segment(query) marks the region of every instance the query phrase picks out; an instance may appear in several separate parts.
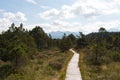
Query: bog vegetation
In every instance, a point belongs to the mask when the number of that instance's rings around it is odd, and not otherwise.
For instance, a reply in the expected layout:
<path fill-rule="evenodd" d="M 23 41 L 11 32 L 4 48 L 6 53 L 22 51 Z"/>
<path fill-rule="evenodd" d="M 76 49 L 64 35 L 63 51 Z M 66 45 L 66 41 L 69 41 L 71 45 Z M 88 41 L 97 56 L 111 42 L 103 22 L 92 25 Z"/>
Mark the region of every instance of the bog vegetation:
<path fill-rule="evenodd" d="M 120 32 L 108 32 L 104 29 L 106 28 L 100 28 L 98 33 L 93 33 L 89 34 L 84 37 L 86 42 L 87 46 L 81 48 L 80 51 L 79 50 L 81 57 L 80 55 L 80 60 L 79 64 L 81 68 L 82 76 L 83 80 L 119 80 L 120 78 L 120 73 L 119 75 L 120 71 Z"/>
<path fill-rule="evenodd" d="M 104 28 L 100 28 L 98 33 L 93 33 L 86 35 L 80 32 L 80 34 L 76 36 L 72 34 L 68 35 L 64 34 L 62 38 L 63 39 L 53 39 L 51 35 L 44 32 L 44 30 L 39 26 L 37 26 L 31 30 L 24 29 L 23 23 L 19 25 L 21 26 L 15 26 L 14 22 L 9 28 L 8 30 L 1 33 L 0 36 L 0 80 L 64 80 L 66 67 L 68 62 L 70 59 L 72 55 L 73 54 L 67 51 L 71 48 L 74 48 L 79 51 L 80 51 L 81 55 L 80 60 L 80 66 L 82 70 L 82 75 L 84 80 L 113 80 L 115 76 L 115 80 L 119 80 L 120 78 L 118 74 L 119 72 L 120 74 L 120 67 L 119 69 L 120 63 L 120 32 L 107 32 Z"/>

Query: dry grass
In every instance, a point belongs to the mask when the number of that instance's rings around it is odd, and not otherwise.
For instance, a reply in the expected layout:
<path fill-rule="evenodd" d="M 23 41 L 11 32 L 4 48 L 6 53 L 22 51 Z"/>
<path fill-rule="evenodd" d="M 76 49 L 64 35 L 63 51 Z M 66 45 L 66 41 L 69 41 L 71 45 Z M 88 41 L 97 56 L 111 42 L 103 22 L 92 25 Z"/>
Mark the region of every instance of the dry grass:
<path fill-rule="evenodd" d="M 120 62 L 112 62 L 108 64 L 105 64 L 97 66 L 88 64 L 86 60 L 85 61 L 86 56 L 85 58 L 86 55 L 83 49 L 82 51 L 81 49 L 80 54 L 80 59 L 79 63 L 81 70 L 83 80 L 120 80 Z"/>
<path fill-rule="evenodd" d="M 65 52 L 63 53 L 58 50 L 60 49 L 52 49 L 48 50 L 45 50 L 40 52 L 36 55 L 34 55 L 33 59 L 31 59 L 29 64 L 20 68 L 19 71 L 19 73 L 17 74 L 12 74 L 5 79 L 8 80 L 64 80 L 65 77 L 67 64 L 71 57 L 72 57 L 72 53 L 70 52 Z"/>

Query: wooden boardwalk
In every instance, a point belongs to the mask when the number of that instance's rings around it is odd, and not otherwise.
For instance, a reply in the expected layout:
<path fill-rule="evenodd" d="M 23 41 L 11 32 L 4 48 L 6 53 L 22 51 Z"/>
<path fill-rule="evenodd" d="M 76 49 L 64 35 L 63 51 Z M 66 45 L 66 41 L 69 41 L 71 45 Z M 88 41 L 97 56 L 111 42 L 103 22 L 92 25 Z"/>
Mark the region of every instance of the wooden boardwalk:
<path fill-rule="evenodd" d="M 74 51 L 75 50 L 70 49 L 70 52 L 71 50 L 74 54 L 68 65 L 67 69 L 66 76 L 65 80 L 82 80 L 80 70 L 78 66 L 79 58 L 79 54 Z"/>

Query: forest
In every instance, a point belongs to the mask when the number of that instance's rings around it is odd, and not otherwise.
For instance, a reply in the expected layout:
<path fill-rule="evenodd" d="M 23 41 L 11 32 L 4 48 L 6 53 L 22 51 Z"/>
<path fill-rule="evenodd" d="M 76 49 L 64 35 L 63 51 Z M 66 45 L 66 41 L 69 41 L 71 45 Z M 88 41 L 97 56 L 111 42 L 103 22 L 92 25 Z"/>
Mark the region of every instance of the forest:
<path fill-rule="evenodd" d="M 83 80 L 119 80 L 120 78 L 120 67 L 119 69 L 120 63 L 120 32 L 108 32 L 105 28 L 101 27 L 96 33 L 91 33 L 86 35 L 81 32 L 80 31 L 78 36 L 72 34 L 66 35 L 65 33 L 61 39 L 56 39 L 52 38 L 51 34 L 49 34 L 45 33 L 41 26 L 36 26 L 31 30 L 29 30 L 25 29 L 23 24 L 22 23 L 18 26 L 16 26 L 13 22 L 7 31 L 3 31 L 0 35 L 0 80 L 64 80 L 66 71 L 66 65 L 72 56 L 73 54 L 68 49 L 73 48 L 79 52 L 81 57 L 80 58 L 79 64 L 81 68 Z"/>

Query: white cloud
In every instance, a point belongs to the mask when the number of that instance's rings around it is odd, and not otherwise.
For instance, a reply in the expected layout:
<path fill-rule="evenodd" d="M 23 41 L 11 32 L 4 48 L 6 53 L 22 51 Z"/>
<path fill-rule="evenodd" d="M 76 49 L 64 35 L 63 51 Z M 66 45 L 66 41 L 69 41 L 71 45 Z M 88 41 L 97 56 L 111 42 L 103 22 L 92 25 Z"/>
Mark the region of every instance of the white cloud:
<path fill-rule="evenodd" d="M 22 22 L 27 20 L 27 18 L 26 18 L 24 13 L 20 12 L 14 13 L 10 12 L 7 12 L 3 13 L 3 15 L 4 17 L 9 19 L 10 20 L 14 21 L 18 21 Z"/>
<path fill-rule="evenodd" d="M 28 2 L 33 4 L 37 4 L 38 3 L 34 0 L 25 0 Z"/>
<path fill-rule="evenodd" d="M 41 5 L 40 7 L 43 9 L 50 9 L 52 7 Z"/>
<path fill-rule="evenodd" d="M 114 2 L 120 5 L 120 0 L 114 0 Z"/>
<path fill-rule="evenodd" d="M 45 11 L 38 14 L 42 19 L 44 19 L 48 20 L 48 22 L 46 23 L 35 24 L 27 26 L 26 28 L 31 29 L 35 26 L 38 25 L 39 25 L 47 32 L 58 31 L 62 31 L 79 32 L 84 32 L 86 34 L 92 32 L 97 32 L 100 27 L 105 27 L 107 30 L 112 31 L 112 30 L 116 31 L 120 31 L 120 22 L 119 18 L 114 21 L 110 21 L 115 19 L 112 19 L 115 14 L 119 14 L 120 12 L 120 0 L 75 0 L 75 2 L 70 5 L 64 5 L 59 8 L 60 9 L 54 8 L 52 8 L 52 9 L 46 6 L 40 6 L 40 7 L 45 9 Z M 1 30 L 5 27 L 6 29 L 6 26 L 10 26 L 11 22 L 22 22 L 27 20 L 26 15 L 24 13 L 20 12 L 15 13 L 3 11 L 4 10 L 0 10 L 0 15 L 2 12 L 3 16 L 0 19 L 0 30 Z M 34 1 L 36 0 L 26 0 L 34 4 L 38 4 Z M 110 18 L 111 19 L 106 19 L 105 15 L 106 16 Z M 94 22 L 90 19 L 92 19 L 95 18 Z M 48 19 L 52 19 L 49 23 Z M 86 20 L 86 18 L 89 18 L 89 20 Z M 72 22 L 67 22 L 67 20 L 70 21 Z M 97 17 L 97 16 L 101 16 L 102 17 Z M 77 21 L 80 20 L 79 22 Z M 105 20 L 104 18 L 105 16 Z M 85 20 L 82 20 L 83 19 Z M 103 20 L 105 21 L 102 21 Z M 79 23 L 80 22 L 82 23 Z"/>
<path fill-rule="evenodd" d="M 0 18 L 0 32 L 2 32 L 4 30 L 8 29 L 9 26 L 10 28 L 11 23 L 14 22 L 19 22 L 17 23 L 22 22 L 23 22 L 27 20 L 27 19 L 24 13 L 20 12 L 15 13 L 3 11 L 1 11 L 2 16 Z"/>
<path fill-rule="evenodd" d="M 5 30 L 10 26 L 11 22 L 9 19 L 4 18 L 0 18 L 0 32 Z"/>
<path fill-rule="evenodd" d="M 16 20 L 21 21 L 26 21 L 27 19 L 24 13 L 20 12 L 17 12 L 16 15 Z"/>
<path fill-rule="evenodd" d="M 44 23 L 38 24 L 26 25 L 28 30 L 29 28 L 31 30 L 33 27 L 38 26 L 42 27 L 45 31 L 46 32 L 48 33 L 51 32 L 59 31 L 64 32 L 65 31 L 74 32 L 78 31 L 76 32 L 83 31 L 82 27 L 80 23 L 74 22 L 71 23 L 66 21 L 56 20 L 50 23 Z"/>
<path fill-rule="evenodd" d="M 0 13 L 4 12 L 4 10 L 2 9 L 0 9 Z"/>
<path fill-rule="evenodd" d="M 97 32 L 100 27 L 105 27 L 107 30 L 112 31 L 112 29 L 115 31 L 120 31 L 120 23 L 119 25 L 120 20 L 118 19 L 116 20 L 112 19 L 114 15 L 119 14 L 120 14 L 120 0 L 75 0 L 75 2 L 70 5 L 62 5 L 59 9 L 55 8 L 47 10 L 39 14 L 39 16 L 43 19 L 49 19 L 56 20 L 52 23 L 40 24 L 44 27 L 45 27 L 46 32 L 57 31 L 65 31 L 78 32 L 80 31 L 85 33 L 86 34 L 92 32 Z M 67 20 L 74 19 L 75 21 L 70 23 L 65 21 L 67 18 Z M 102 22 L 103 17 L 107 16 L 108 18 L 108 15 L 110 19 L 106 19 L 103 21 Z M 79 20 L 80 18 L 81 23 L 80 23 L 74 22 L 78 20 Z M 87 17 L 89 20 L 88 22 L 86 19 Z M 82 23 L 82 19 L 85 19 L 83 20 L 84 24 Z M 94 19 L 94 23 L 92 20 L 90 19 Z M 98 17 L 99 15 L 100 17 Z M 101 18 L 102 18 L 101 20 L 100 18 Z"/>
<path fill-rule="evenodd" d="M 54 17 L 55 18 L 65 19 L 63 18 L 67 19 L 75 17 L 75 16 L 71 11 L 69 6 L 65 5 L 62 7 L 62 10 L 58 10 L 54 8 L 46 11 L 42 13 L 39 13 L 39 16 L 44 19 L 49 19 Z"/>
<path fill-rule="evenodd" d="M 4 26 L 8 26 L 9 22 L 10 23 L 12 22 L 8 19 L 4 18 L 0 18 L 0 27 Z"/>
<path fill-rule="evenodd" d="M 57 10 L 59 9 L 51 9 L 44 12 L 40 13 L 40 17 L 44 19 L 48 19 L 52 18 L 57 17 L 61 19 L 61 18 L 64 19 L 74 18 L 80 16 L 87 17 L 87 18 L 91 17 L 95 17 L 101 15 L 108 15 L 116 13 L 120 13 L 120 7 L 119 9 L 120 5 L 120 1 L 118 0 L 77 0 L 71 5 L 64 5 L 60 8 L 62 9 Z"/>
<path fill-rule="evenodd" d="M 48 25 L 50 26 L 48 27 L 51 27 L 51 30 L 47 29 L 46 30 L 46 31 L 49 30 L 48 32 L 57 31 L 63 31 L 61 32 L 67 31 L 74 32 L 78 32 L 83 30 L 81 24 L 76 22 L 72 22 L 72 23 L 66 21 L 56 20 L 52 23 Z M 44 26 L 44 25 L 43 24 L 43 26 Z"/>
<path fill-rule="evenodd" d="M 72 32 L 84 32 L 82 33 L 87 34 L 93 32 L 98 32 L 98 31 L 100 27 L 104 27 L 107 31 L 120 31 L 120 26 L 119 28 L 120 24 L 119 21 L 115 20 L 117 21 L 112 21 L 104 22 L 100 21 L 92 23 L 90 23 L 83 25 L 81 23 L 75 22 L 70 22 L 58 20 L 53 21 L 55 22 L 49 23 L 45 23 L 30 25 L 26 27 L 29 29 L 31 29 L 37 25 L 41 26 L 45 31 L 45 32 L 49 33 L 50 32 L 60 31 L 63 32 L 67 31 Z"/>
<path fill-rule="evenodd" d="M 64 19 L 74 18 L 76 15 L 71 11 L 71 7 L 66 5 L 63 5 L 60 11 L 58 16 L 63 19 L 66 18 Z"/>
<path fill-rule="evenodd" d="M 41 18 L 45 19 L 49 19 L 58 15 L 59 13 L 59 11 L 58 10 L 53 8 L 53 9 L 46 11 L 42 13 L 38 14 Z"/>
<path fill-rule="evenodd" d="M 119 24 L 120 21 L 114 20 L 116 21 L 109 21 L 105 22 L 99 21 L 100 22 L 89 23 L 85 25 L 83 25 L 84 29 L 84 33 L 88 34 L 89 33 L 94 32 L 98 32 L 98 30 L 100 27 L 104 27 L 107 31 L 114 31 L 111 29 L 115 29 L 113 30 L 116 31 L 114 30 L 119 31 L 120 29 L 119 25 L 120 27 L 120 22 Z M 119 27 L 119 28 L 118 29 L 118 27 Z M 119 30 L 116 30 L 117 29 Z"/>

